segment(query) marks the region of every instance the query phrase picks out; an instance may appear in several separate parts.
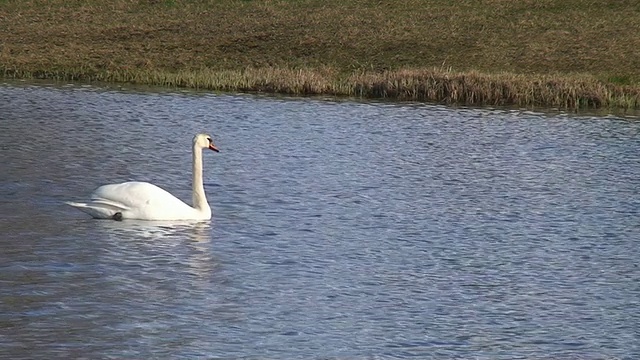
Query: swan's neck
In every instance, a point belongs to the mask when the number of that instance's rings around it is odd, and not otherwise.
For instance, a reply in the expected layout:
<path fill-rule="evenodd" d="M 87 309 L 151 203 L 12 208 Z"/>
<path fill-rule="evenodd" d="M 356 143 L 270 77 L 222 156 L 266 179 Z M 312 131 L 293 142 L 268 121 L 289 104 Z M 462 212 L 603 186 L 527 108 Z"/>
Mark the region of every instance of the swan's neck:
<path fill-rule="evenodd" d="M 203 178 L 203 172 L 202 149 L 194 145 L 193 152 L 193 167 L 192 198 L 193 207 L 198 211 L 207 212 L 210 214 L 211 210 L 207 201 L 206 196 L 204 191 Z"/>

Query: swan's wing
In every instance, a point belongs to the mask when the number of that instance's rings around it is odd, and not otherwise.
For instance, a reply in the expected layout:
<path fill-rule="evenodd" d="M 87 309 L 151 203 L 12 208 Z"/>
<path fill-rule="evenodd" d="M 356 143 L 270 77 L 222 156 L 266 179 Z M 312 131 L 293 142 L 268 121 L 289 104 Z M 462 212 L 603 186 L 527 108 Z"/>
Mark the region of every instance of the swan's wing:
<path fill-rule="evenodd" d="M 93 198 L 90 203 L 94 204 L 99 205 L 106 208 L 111 208 L 115 211 L 123 211 L 131 209 L 123 204 L 112 201 L 107 199 L 97 198 Z"/>
<path fill-rule="evenodd" d="M 95 218 L 102 219 L 108 219 L 113 218 L 116 213 L 130 210 L 130 207 L 123 203 L 113 199 L 103 198 L 96 196 L 97 189 L 92 196 L 90 203 L 67 202 L 65 203 L 80 210 L 90 215 Z M 108 195 L 107 191 L 104 195 Z M 102 187 L 98 189 L 99 191 Z"/>
<path fill-rule="evenodd" d="M 86 213 L 95 218 L 102 219 L 111 219 L 117 212 L 121 212 L 124 210 L 107 202 L 93 201 L 90 203 L 67 202 L 65 203 L 80 210 Z"/>
<path fill-rule="evenodd" d="M 194 208 L 188 205 L 165 190 L 155 185 L 144 182 L 125 182 L 125 183 L 105 185 L 98 188 L 92 195 L 92 204 L 99 204 L 100 207 L 109 207 L 112 209 L 121 209 L 115 212 L 121 212 L 122 218 L 127 219 L 158 220 L 189 219 L 196 218 L 200 215 Z"/>
<path fill-rule="evenodd" d="M 165 190 L 155 185 L 144 182 L 127 182 L 123 183 L 104 185 L 95 190 L 89 203 L 66 203 L 96 218 L 114 218 L 118 216 L 123 219 L 160 220 L 191 219 L 197 219 L 204 218 L 202 214 Z"/>
<path fill-rule="evenodd" d="M 155 185 L 144 182 L 126 182 L 124 183 L 104 185 L 95 190 L 91 197 L 93 202 L 99 202 L 126 210 L 140 209 L 152 206 L 164 208 L 188 206 L 186 204 L 165 190 Z"/>

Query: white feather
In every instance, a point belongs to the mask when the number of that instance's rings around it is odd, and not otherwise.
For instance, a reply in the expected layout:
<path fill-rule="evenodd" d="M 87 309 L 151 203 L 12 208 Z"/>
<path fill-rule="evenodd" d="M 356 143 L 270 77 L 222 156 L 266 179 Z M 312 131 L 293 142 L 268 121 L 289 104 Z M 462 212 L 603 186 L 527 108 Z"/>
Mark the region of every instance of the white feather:
<path fill-rule="evenodd" d="M 155 220 L 207 220 L 211 218 L 211 210 L 205 196 L 202 177 L 202 148 L 208 148 L 218 151 L 211 141 L 210 135 L 200 134 L 194 137 L 193 158 L 193 198 L 194 206 L 190 206 L 158 186 L 145 182 L 128 182 L 104 185 L 96 189 L 91 196 L 91 201 L 86 203 L 70 202 L 65 202 L 69 205 L 77 208 L 95 218 L 106 219 L 115 219 L 116 214 L 120 213 L 122 219 Z"/>

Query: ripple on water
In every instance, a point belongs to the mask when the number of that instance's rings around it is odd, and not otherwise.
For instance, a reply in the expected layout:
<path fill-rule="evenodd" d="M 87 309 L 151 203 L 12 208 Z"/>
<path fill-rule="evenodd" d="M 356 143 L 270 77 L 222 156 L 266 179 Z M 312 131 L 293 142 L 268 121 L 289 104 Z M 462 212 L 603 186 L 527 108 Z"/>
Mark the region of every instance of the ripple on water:
<path fill-rule="evenodd" d="M 0 141 L 3 157 L 0 174 L 2 250 L 0 254 L 0 358 L 147 358 L 478 358 L 482 359 L 581 358 L 637 358 L 640 285 L 638 245 L 640 198 L 637 183 L 640 174 L 638 122 L 612 117 L 593 117 L 505 110 L 451 108 L 417 104 L 393 104 L 190 93 L 154 93 L 83 87 L 0 85 Z M 102 183 L 132 180 L 152 181 L 184 199 L 190 199 L 190 138 L 198 131 L 212 132 L 222 153 L 205 157 L 205 187 L 215 214 L 208 223 L 157 223 L 94 221 L 61 202 L 82 198 Z M 46 148 L 24 140 L 26 133 L 46 137 Z"/>

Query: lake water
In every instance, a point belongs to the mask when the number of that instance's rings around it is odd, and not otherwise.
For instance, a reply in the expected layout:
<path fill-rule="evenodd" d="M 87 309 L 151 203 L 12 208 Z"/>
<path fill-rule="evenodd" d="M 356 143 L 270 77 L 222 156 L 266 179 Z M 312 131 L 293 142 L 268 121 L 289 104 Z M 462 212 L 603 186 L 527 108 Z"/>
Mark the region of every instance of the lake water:
<path fill-rule="evenodd" d="M 245 95 L 127 91 L 85 86 L 50 86 L 10 83 L 0 87 L 0 359 L 132 358 L 287 359 L 421 358 L 508 359 L 640 359 L 640 121 L 609 116 L 594 117 L 507 110 L 452 108 L 431 105 L 274 98 Z M 97 221 L 62 202 L 85 200 L 98 185 L 129 180 L 151 181 L 189 202 L 191 185 L 190 142 L 194 133 L 211 132 L 221 153 L 204 153 L 205 190 L 213 210 L 212 221 L 198 224 Z"/>

